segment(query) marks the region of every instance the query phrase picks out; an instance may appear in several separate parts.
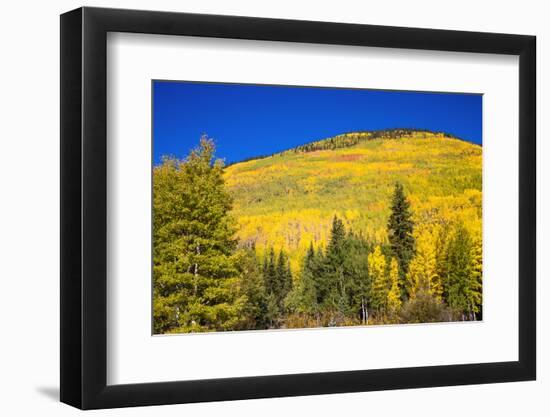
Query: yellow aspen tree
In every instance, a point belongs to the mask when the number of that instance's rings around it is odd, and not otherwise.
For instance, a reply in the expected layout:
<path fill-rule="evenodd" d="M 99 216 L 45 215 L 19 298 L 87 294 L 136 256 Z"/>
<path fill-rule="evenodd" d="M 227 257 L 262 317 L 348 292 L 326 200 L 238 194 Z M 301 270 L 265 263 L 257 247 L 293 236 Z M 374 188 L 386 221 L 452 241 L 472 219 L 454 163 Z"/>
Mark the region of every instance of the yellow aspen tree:
<path fill-rule="evenodd" d="M 381 250 L 380 246 L 376 246 L 375 250 L 368 255 L 368 264 L 372 285 L 372 303 L 374 308 L 379 311 L 384 311 L 386 307 L 387 297 L 389 287 L 386 272 L 386 259 Z"/>
<path fill-rule="evenodd" d="M 401 291 L 399 285 L 399 276 L 398 263 L 396 259 L 392 257 L 390 264 L 389 273 L 389 277 L 390 289 L 387 296 L 387 307 L 389 312 L 393 314 L 397 313 L 401 306 Z"/>
<path fill-rule="evenodd" d="M 477 238 L 473 239 L 472 252 L 471 256 L 472 260 L 470 280 L 468 287 L 467 297 L 468 299 L 470 320 L 476 320 L 476 313 L 480 313 L 480 307 L 482 304 L 482 243 L 481 236 Z"/>
<path fill-rule="evenodd" d="M 409 266 L 409 270 L 407 276 L 407 291 L 410 298 L 415 298 L 416 294 L 421 291 L 425 291 L 440 300 L 441 299 L 443 290 L 440 278 L 437 272 L 435 241 L 436 234 L 428 230 L 422 230 L 416 237 L 417 248 L 415 256 Z"/>

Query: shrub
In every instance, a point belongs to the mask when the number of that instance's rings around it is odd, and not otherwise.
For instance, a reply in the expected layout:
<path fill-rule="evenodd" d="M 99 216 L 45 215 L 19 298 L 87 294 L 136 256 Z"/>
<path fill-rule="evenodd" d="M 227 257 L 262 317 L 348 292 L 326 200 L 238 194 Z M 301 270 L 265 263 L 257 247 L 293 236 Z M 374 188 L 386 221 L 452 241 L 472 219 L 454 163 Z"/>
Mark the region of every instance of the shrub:
<path fill-rule="evenodd" d="M 400 314 L 400 320 L 405 323 L 422 323 L 437 322 L 452 321 L 454 315 L 451 310 L 448 309 L 444 303 L 427 292 L 424 291 L 417 293 L 415 297 L 410 299 L 404 304 Z"/>

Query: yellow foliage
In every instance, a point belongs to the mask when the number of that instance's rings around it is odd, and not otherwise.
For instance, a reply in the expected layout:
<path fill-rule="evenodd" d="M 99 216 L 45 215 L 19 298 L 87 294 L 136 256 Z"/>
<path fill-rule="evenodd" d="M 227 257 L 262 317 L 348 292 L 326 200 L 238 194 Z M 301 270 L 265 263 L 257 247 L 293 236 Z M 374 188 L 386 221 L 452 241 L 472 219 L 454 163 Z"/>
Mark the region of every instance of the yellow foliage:
<path fill-rule="evenodd" d="M 420 228 L 415 232 L 416 246 L 416 254 L 409 265 L 409 270 L 407 274 L 407 289 L 410 298 L 415 298 L 416 294 L 421 291 L 425 291 L 441 300 L 443 290 L 441 280 L 437 273 L 436 258 L 436 242 L 439 228 L 435 226 L 430 228 L 426 227 Z"/>
<path fill-rule="evenodd" d="M 273 247 L 277 251 L 282 248 L 289 255 L 292 272 L 297 275 L 303 258 L 311 241 L 317 247 L 326 247 L 329 238 L 332 218 L 336 215 L 344 221 L 347 230 L 352 230 L 380 244 L 387 242 L 386 227 L 393 184 L 398 181 L 404 184 L 416 225 L 430 227 L 458 221 L 464 224 L 472 236 L 481 236 L 482 202 L 482 147 L 471 143 L 424 132 L 413 132 L 398 139 L 373 139 L 364 141 L 348 148 L 302 152 L 289 151 L 269 157 L 238 163 L 225 168 L 224 178 L 234 200 L 232 213 L 239 226 L 236 236 L 243 245 L 254 243 L 261 257 L 266 247 Z M 344 135 L 351 138 L 363 134 Z"/>
<path fill-rule="evenodd" d="M 392 257 L 390 264 L 389 275 L 390 289 L 387 296 L 387 303 L 388 311 L 394 314 L 400 309 L 401 305 L 401 292 L 399 286 L 399 282 L 398 263 L 396 259 Z"/>
<path fill-rule="evenodd" d="M 380 310 L 386 310 L 389 287 L 389 281 L 386 272 L 386 259 L 381 250 L 380 246 L 376 246 L 375 250 L 368 255 L 368 261 L 369 273 L 372 280 L 372 296 L 374 308 Z"/>

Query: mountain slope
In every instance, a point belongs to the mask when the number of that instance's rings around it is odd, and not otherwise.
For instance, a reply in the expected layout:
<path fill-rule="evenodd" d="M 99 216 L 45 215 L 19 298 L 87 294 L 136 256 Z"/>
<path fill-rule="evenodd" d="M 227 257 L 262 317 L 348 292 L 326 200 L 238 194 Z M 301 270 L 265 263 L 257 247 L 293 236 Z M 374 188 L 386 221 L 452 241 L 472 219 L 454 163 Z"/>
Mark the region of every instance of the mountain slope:
<path fill-rule="evenodd" d="M 391 194 L 396 180 L 402 183 L 410 201 L 418 227 L 460 219 L 474 235 L 481 236 L 482 147 L 441 133 L 396 129 L 385 133 L 375 132 L 350 133 L 312 143 L 268 157 L 234 164 L 225 169 L 225 181 L 234 199 L 232 214 L 239 223 L 238 237 L 242 244 L 255 244 L 260 254 L 268 247 L 283 248 L 290 254 L 292 270 L 298 271 L 301 259 L 312 241 L 315 246 L 324 246 L 329 236 L 331 220 L 335 214 L 342 218 L 347 228 L 381 242 L 385 241 Z"/>

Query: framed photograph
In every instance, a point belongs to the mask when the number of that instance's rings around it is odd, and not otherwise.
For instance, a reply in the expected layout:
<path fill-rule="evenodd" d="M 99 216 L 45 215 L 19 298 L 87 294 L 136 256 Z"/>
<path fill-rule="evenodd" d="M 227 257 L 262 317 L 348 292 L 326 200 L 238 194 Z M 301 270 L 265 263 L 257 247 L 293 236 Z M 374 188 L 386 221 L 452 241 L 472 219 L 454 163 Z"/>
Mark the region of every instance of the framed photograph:
<path fill-rule="evenodd" d="M 81 8 L 61 15 L 61 402 L 87 409 L 533 380 L 536 375 L 535 37 L 528 36 L 225 16 L 93 8 Z"/>

